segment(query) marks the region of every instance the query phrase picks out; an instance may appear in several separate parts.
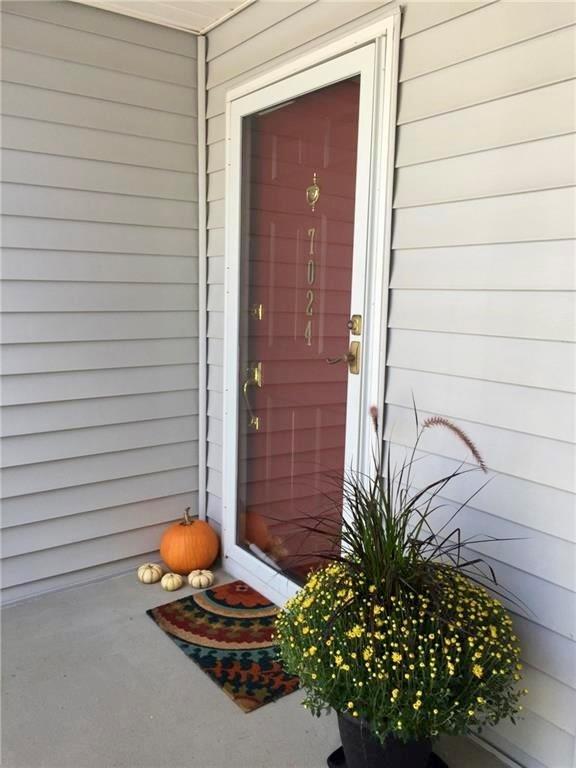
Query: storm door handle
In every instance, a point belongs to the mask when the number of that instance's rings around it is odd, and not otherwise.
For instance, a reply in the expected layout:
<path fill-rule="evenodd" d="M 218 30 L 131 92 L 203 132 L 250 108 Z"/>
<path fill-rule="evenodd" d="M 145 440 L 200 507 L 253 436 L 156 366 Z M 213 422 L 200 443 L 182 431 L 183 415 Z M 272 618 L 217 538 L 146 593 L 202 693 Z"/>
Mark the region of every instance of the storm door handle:
<path fill-rule="evenodd" d="M 261 362 L 249 364 L 246 370 L 246 377 L 242 387 L 242 390 L 246 408 L 249 417 L 248 426 L 257 431 L 260 429 L 259 417 L 255 415 L 251 405 L 248 391 L 251 386 L 256 386 L 261 388 L 262 384 L 262 369 Z"/>

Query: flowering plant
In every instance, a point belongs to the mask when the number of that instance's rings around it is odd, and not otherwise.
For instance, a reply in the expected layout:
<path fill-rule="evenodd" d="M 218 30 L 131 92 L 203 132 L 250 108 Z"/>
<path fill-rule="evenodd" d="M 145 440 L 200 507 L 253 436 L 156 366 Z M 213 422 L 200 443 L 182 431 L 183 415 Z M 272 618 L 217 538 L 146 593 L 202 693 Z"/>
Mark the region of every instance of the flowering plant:
<path fill-rule="evenodd" d="M 307 694 L 305 703 L 315 715 L 330 707 L 359 719 L 383 742 L 389 735 L 405 741 L 434 737 L 440 733 L 461 734 L 512 716 L 521 709 L 519 646 L 509 617 L 501 602 L 490 594 L 482 582 L 495 577 L 491 569 L 487 578 L 480 559 L 466 560 L 462 548 L 473 540 L 462 540 L 458 528 L 448 534 L 434 532 L 429 519 L 439 492 L 453 479 L 467 470 L 461 468 L 421 490 L 413 490 L 411 475 L 417 446 L 424 428 L 445 426 L 465 442 L 483 470 L 483 461 L 469 438 L 448 420 L 436 418 L 423 423 L 411 455 L 396 472 L 391 468 L 389 455 L 384 469 L 382 447 L 377 458 L 374 478 L 351 473 L 343 481 L 345 511 L 340 535 L 343 543 L 341 556 L 327 555 L 326 565 L 312 572 L 303 588 L 284 606 L 277 619 L 277 640 L 283 661 L 290 672 L 298 675 Z M 315 533 L 323 528 L 319 520 L 313 526 Z M 329 539 L 336 533 L 328 528 L 324 532 Z M 377 430 L 377 413 L 373 412 L 374 424 Z"/>

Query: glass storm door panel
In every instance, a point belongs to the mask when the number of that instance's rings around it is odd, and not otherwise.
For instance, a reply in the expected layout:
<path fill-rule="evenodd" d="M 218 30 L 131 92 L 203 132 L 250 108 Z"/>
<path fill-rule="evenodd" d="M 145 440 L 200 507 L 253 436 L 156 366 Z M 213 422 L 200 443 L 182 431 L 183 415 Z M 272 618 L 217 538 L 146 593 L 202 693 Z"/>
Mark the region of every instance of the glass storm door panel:
<path fill-rule="evenodd" d="M 345 467 L 349 379 L 358 375 L 348 355 L 355 337 L 350 331 L 360 87 L 360 76 L 355 76 L 243 118 L 240 304 L 237 515 L 236 543 L 297 582 L 329 552 L 338 552 L 339 542 L 316 532 L 318 524 L 337 535 L 341 518 L 341 480 Z"/>

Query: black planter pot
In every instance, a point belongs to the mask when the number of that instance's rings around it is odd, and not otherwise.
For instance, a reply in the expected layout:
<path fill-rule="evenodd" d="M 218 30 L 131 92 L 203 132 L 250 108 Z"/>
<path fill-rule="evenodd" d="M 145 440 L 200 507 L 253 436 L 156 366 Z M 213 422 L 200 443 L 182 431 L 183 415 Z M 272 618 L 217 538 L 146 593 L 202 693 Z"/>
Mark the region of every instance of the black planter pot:
<path fill-rule="evenodd" d="M 394 738 L 389 738 L 382 744 L 361 721 L 346 714 L 338 714 L 338 722 L 344 759 L 342 765 L 346 768 L 427 768 L 431 765 L 432 751 L 432 745 L 430 740 L 404 743 Z M 334 759 L 331 765 L 337 765 Z"/>

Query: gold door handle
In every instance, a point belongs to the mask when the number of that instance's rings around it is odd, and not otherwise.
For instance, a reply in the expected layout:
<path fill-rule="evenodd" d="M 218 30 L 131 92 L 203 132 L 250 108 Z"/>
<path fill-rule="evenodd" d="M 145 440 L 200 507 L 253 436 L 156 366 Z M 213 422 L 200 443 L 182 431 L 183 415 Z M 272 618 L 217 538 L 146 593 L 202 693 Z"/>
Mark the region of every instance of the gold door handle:
<path fill-rule="evenodd" d="M 348 364 L 349 372 L 352 374 L 359 374 L 360 368 L 360 342 L 354 340 L 350 345 L 348 352 L 344 355 L 333 358 L 326 358 L 326 362 L 331 365 L 333 365 L 341 362 L 345 362 Z"/>
<path fill-rule="evenodd" d="M 259 421 L 259 417 L 254 414 L 250 401 L 248 393 L 249 387 L 253 386 L 262 387 L 262 369 L 261 362 L 249 364 L 246 370 L 246 378 L 243 384 L 242 389 L 245 404 L 249 417 L 249 427 L 257 431 L 258 431 L 260 426 Z"/>

